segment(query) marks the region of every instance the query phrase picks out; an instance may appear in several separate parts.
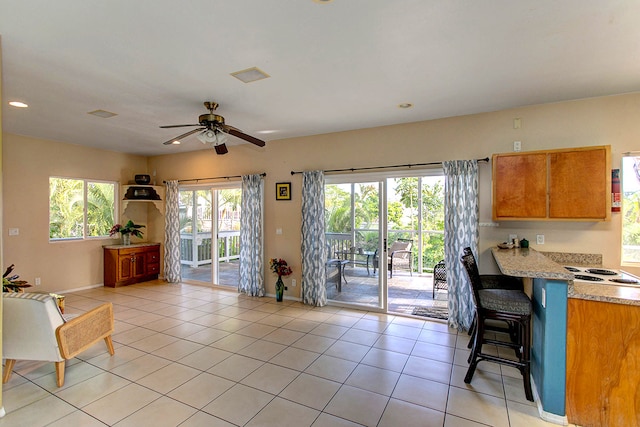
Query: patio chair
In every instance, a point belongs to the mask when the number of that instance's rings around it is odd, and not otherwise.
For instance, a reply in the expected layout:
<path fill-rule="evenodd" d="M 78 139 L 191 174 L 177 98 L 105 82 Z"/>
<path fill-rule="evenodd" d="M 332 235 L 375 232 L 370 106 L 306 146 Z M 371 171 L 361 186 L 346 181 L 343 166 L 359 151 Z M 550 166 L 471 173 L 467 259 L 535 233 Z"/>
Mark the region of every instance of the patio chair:
<path fill-rule="evenodd" d="M 3 340 L 2 357 L 6 360 L 2 383 L 9 382 L 16 360 L 55 361 L 57 387 L 64 386 L 65 362 L 74 357 L 99 341 L 104 340 L 110 355 L 115 354 L 111 338 L 114 329 L 113 308 L 112 303 L 104 303 L 89 311 L 67 321 L 62 315 L 54 298 L 50 294 L 28 293 L 3 293 Z"/>
<path fill-rule="evenodd" d="M 411 249 L 413 240 L 405 239 L 399 239 L 391 245 L 388 251 L 388 269 L 390 274 L 390 278 L 392 278 L 394 269 L 396 270 L 400 267 L 407 268 L 412 276 L 412 253 Z"/>
<path fill-rule="evenodd" d="M 436 290 L 448 290 L 446 271 L 446 268 L 444 260 L 442 260 L 436 264 L 433 269 L 433 281 L 432 298 L 435 299 L 435 294 Z"/>

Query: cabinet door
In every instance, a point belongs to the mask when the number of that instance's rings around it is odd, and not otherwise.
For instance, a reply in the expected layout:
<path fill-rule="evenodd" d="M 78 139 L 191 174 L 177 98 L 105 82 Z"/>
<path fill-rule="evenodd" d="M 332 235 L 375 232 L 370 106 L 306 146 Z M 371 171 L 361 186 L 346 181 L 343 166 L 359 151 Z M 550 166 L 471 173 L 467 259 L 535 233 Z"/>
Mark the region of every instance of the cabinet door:
<path fill-rule="evenodd" d="M 543 218 L 547 217 L 547 153 L 535 153 L 527 154 L 515 154 L 493 155 L 493 219 Z"/>
<path fill-rule="evenodd" d="M 133 273 L 134 277 L 140 277 L 146 275 L 146 271 L 145 267 L 146 263 L 146 255 L 143 251 L 133 254 L 132 253 L 133 269 Z"/>
<path fill-rule="evenodd" d="M 610 218 L 610 188 L 609 153 L 605 146 L 595 149 L 579 149 L 563 152 L 554 152 L 549 154 L 549 172 L 550 176 L 549 189 L 549 217 L 557 219 L 594 219 L 605 220 Z"/>
<path fill-rule="evenodd" d="M 130 279 L 132 278 L 134 273 L 133 264 L 133 259 L 131 254 L 125 254 L 123 255 L 119 255 L 118 260 L 118 271 L 117 280 L 118 282 Z"/>

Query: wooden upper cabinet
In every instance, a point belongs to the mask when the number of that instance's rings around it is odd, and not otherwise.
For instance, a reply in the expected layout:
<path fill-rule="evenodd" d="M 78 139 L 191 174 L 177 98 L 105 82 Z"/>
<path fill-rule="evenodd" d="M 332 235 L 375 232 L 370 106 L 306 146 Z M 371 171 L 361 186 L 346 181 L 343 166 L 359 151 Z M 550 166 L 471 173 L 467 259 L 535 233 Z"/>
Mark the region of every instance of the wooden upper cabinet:
<path fill-rule="evenodd" d="M 547 210 L 547 158 L 545 153 L 534 153 L 532 154 L 506 155 L 494 155 L 493 162 L 494 196 L 493 205 L 493 218 L 545 218 Z"/>
<path fill-rule="evenodd" d="M 549 217 L 553 219 L 595 219 L 606 220 L 610 218 L 611 185 L 610 154 L 608 147 L 600 147 L 598 148 L 587 148 L 574 151 L 564 151 L 549 154 Z"/>
<path fill-rule="evenodd" d="M 610 146 L 590 147 L 517 153 L 493 154 L 493 200 L 492 211 L 494 220 L 568 220 L 605 221 L 610 219 L 611 193 Z"/>

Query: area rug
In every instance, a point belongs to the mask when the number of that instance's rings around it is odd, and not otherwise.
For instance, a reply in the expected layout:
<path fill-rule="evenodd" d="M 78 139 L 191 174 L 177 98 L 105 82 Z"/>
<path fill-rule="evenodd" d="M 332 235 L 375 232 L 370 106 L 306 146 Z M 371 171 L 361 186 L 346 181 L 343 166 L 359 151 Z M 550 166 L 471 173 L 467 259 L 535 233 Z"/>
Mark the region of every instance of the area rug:
<path fill-rule="evenodd" d="M 426 306 L 416 306 L 413 310 L 412 315 L 427 317 L 446 320 L 448 319 L 448 310 L 447 306 L 442 307 L 438 306 L 424 307 Z"/>

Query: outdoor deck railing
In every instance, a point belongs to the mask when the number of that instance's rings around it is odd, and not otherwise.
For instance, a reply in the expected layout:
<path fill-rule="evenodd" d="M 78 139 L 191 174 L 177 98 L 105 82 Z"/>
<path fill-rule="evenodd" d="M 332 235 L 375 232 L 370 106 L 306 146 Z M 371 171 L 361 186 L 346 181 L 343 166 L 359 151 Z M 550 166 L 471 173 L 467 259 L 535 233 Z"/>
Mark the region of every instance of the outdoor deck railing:
<path fill-rule="evenodd" d="M 181 253 L 181 264 L 186 264 L 196 268 L 201 265 L 210 264 L 212 261 L 212 241 L 211 232 L 198 232 L 195 241 L 192 233 L 181 233 L 180 251 Z M 240 231 L 224 231 L 219 233 L 218 258 L 219 261 L 227 261 L 239 259 L 240 251 Z"/>

